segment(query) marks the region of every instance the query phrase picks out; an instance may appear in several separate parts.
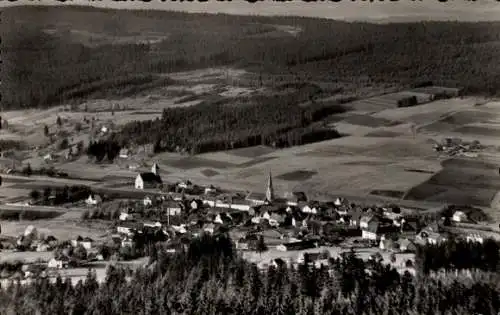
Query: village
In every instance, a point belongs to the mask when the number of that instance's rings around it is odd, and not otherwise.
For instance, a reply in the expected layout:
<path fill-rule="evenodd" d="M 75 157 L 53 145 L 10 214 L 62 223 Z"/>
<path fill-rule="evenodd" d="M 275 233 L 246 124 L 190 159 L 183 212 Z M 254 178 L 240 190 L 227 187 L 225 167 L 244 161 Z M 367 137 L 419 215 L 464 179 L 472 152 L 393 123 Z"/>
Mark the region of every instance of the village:
<path fill-rule="evenodd" d="M 480 233 L 460 231 L 460 227 L 474 225 L 481 220 L 481 216 L 467 208 L 444 206 L 429 216 L 418 215 L 418 210 L 401 207 L 395 204 L 367 206 L 351 202 L 341 197 L 328 202 L 311 200 L 302 192 L 285 193 L 282 198 L 275 192 L 271 171 L 262 193 L 254 192 L 247 193 L 224 191 L 212 185 L 200 187 L 187 179 L 168 186 L 162 178 L 160 169 L 155 162 L 149 172 L 138 173 L 134 183 L 134 190 L 159 193 L 145 194 L 145 198 L 135 199 L 106 200 L 97 193 L 90 192 L 87 197 L 77 202 L 85 208 L 81 214 L 81 221 L 101 220 L 106 222 L 111 233 L 109 239 L 95 240 L 86 236 L 76 236 L 72 239 L 63 240 L 38 232 L 35 225 L 29 225 L 17 239 L 3 239 L 1 244 L 2 268 L 0 276 L 4 282 L 14 279 L 28 281 L 39 276 L 53 278 L 60 273 L 76 281 L 86 275 L 88 269 L 99 270 L 104 276 L 104 268 L 110 264 L 125 264 L 129 262 L 139 262 L 142 266 L 147 264 L 147 257 L 153 255 L 160 245 L 172 254 L 187 247 L 191 239 L 206 234 L 228 233 L 238 251 L 248 260 L 256 263 L 260 269 L 265 270 L 271 265 L 285 264 L 292 265 L 303 263 L 306 255 L 310 264 L 318 267 L 327 266 L 329 257 L 339 257 L 343 253 L 352 251 L 365 260 L 376 259 L 391 265 L 400 272 L 415 273 L 414 264 L 416 245 L 439 244 L 457 235 L 471 242 L 484 242 L 485 236 Z M 40 254 L 36 260 L 28 262 L 22 260 L 22 252 L 34 252 Z M 103 211 L 106 204 L 119 202 L 113 213 Z M 78 270 L 77 276 L 70 270 Z"/>

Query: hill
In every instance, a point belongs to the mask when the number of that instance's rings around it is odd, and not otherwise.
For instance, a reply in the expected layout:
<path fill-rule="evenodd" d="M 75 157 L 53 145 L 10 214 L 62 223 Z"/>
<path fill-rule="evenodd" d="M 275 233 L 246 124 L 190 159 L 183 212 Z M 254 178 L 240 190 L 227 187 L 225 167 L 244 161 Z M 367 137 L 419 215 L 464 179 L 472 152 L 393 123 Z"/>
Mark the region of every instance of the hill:
<path fill-rule="evenodd" d="M 477 23 L 433 22 L 386 24 L 352 23 L 321 19 L 290 17 L 233 16 L 220 14 L 194 14 L 159 11 L 121 11 L 81 7 L 30 7 L 8 7 L 2 10 L 2 100 L 5 109 L 41 107 L 91 98 L 118 98 L 166 84 L 164 75 L 176 71 L 219 66 L 229 66 L 246 69 L 260 74 L 263 85 L 277 85 L 276 75 L 288 75 L 296 80 L 304 82 L 318 81 L 335 83 L 343 87 L 357 89 L 368 87 L 382 89 L 388 86 L 406 86 L 416 82 L 431 80 L 440 85 L 455 86 L 464 85 L 468 93 L 495 94 L 499 88 L 497 54 L 500 37 L 500 23 Z"/>

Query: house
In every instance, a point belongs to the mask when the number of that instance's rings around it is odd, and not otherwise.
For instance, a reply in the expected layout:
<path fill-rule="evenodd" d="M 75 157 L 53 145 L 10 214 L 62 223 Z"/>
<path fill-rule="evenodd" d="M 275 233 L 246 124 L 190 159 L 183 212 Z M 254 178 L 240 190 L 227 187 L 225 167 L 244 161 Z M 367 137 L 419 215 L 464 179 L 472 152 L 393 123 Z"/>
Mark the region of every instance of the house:
<path fill-rule="evenodd" d="M 393 241 L 394 240 L 389 239 L 385 239 L 385 238 L 383 235 L 380 240 L 379 247 L 382 250 L 389 251 L 393 251 L 398 248 L 397 247 L 398 244 Z"/>
<path fill-rule="evenodd" d="M 483 244 L 484 240 L 484 238 L 479 234 L 471 234 L 473 233 L 466 235 L 466 240 L 467 242 L 471 242 Z"/>
<path fill-rule="evenodd" d="M 213 221 L 214 223 L 219 224 L 227 224 L 232 222 L 230 215 L 225 213 L 220 213 L 216 215 L 214 220 Z"/>
<path fill-rule="evenodd" d="M 179 215 L 181 214 L 183 207 L 182 203 L 177 201 L 168 201 L 164 203 L 163 208 L 165 211 L 166 209 L 167 214 L 172 216 Z"/>
<path fill-rule="evenodd" d="M 181 189 L 192 189 L 193 187 L 193 185 L 191 181 L 189 180 L 185 180 L 187 181 L 183 181 L 177 184 L 177 188 L 178 187 Z"/>
<path fill-rule="evenodd" d="M 245 200 L 249 201 L 253 206 L 257 206 L 266 204 L 267 200 L 266 195 L 261 193 L 257 193 L 251 192 L 245 197 Z"/>
<path fill-rule="evenodd" d="M 349 225 L 352 226 L 359 227 L 360 225 L 361 218 L 363 217 L 363 212 L 361 209 L 357 209 L 351 213 L 349 217 Z"/>
<path fill-rule="evenodd" d="M 248 234 L 247 236 L 240 238 L 236 244 L 236 248 L 240 250 L 254 250 L 257 248 L 258 238 L 256 234 Z"/>
<path fill-rule="evenodd" d="M 144 222 L 143 223 L 143 227 L 150 228 L 161 228 L 162 226 L 162 224 L 160 222 L 156 221 L 157 222 L 153 221 L 146 221 Z"/>
<path fill-rule="evenodd" d="M 129 247 L 133 247 L 134 243 L 133 239 L 129 237 L 124 237 L 121 241 L 121 246 L 122 248 Z"/>
<path fill-rule="evenodd" d="M 198 199 L 193 199 L 190 203 L 190 205 L 189 203 L 191 209 L 195 210 L 200 209 L 203 207 L 203 201 L 202 201 Z"/>
<path fill-rule="evenodd" d="M 416 251 L 416 247 L 415 244 L 408 239 L 404 238 L 406 239 L 400 239 L 398 242 L 399 246 L 399 250 L 402 252 L 414 252 Z"/>
<path fill-rule="evenodd" d="M 379 221 L 377 217 L 371 214 L 369 215 L 365 215 L 360 218 L 359 227 L 362 229 L 367 229 L 370 224 L 371 223 L 376 222 L 378 223 Z"/>
<path fill-rule="evenodd" d="M 417 235 L 415 239 L 418 243 L 423 244 L 439 244 L 446 241 L 448 239 L 443 235 L 439 232 L 440 231 L 434 229 L 431 227 L 427 227 L 420 231 Z"/>
<path fill-rule="evenodd" d="M 341 197 L 339 197 L 335 199 L 334 204 L 335 206 L 339 207 L 346 204 L 347 201 L 343 198 Z"/>
<path fill-rule="evenodd" d="M 132 222 L 126 221 L 117 226 L 117 233 L 122 234 L 129 235 L 127 236 L 132 236 L 137 232 L 139 231 L 139 227 L 137 223 L 136 222 Z"/>
<path fill-rule="evenodd" d="M 47 267 L 53 269 L 58 269 L 67 268 L 68 266 L 68 261 L 65 259 L 57 259 L 53 258 L 47 263 Z"/>
<path fill-rule="evenodd" d="M 210 187 L 205 187 L 204 192 L 204 194 L 208 195 L 209 194 L 215 194 L 217 193 L 217 189 L 212 185 L 208 186 Z"/>
<path fill-rule="evenodd" d="M 132 213 L 124 212 L 123 211 L 120 213 L 119 220 L 122 221 L 133 220 L 134 218 L 134 217 Z"/>
<path fill-rule="evenodd" d="M 135 180 L 135 188 L 137 189 L 154 188 L 163 183 L 160 176 L 152 172 L 145 172 L 143 173 L 138 174 Z"/>
<path fill-rule="evenodd" d="M 209 224 L 205 224 L 203 228 L 203 231 L 207 233 L 212 234 L 215 232 L 215 225 L 212 223 L 207 223 Z"/>
<path fill-rule="evenodd" d="M 120 158 L 124 158 L 125 159 L 129 157 L 129 150 L 125 148 L 124 148 L 120 150 L 119 155 Z"/>
<path fill-rule="evenodd" d="M 100 130 L 100 131 L 102 134 L 106 134 L 109 130 L 109 128 L 105 126 L 102 126 Z"/>
<path fill-rule="evenodd" d="M 292 194 L 286 197 L 286 205 L 291 206 L 299 206 L 297 205 L 301 202 L 307 202 L 308 199 L 307 198 L 306 194 L 303 192 L 292 192 Z"/>
<path fill-rule="evenodd" d="M 147 207 L 150 206 L 152 206 L 153 202 L 151 198 L 152 197 L 146 196 L 143 200 L 143 205 Z"/>
<path fill-rule="evenodd" d="M 82 241 L 79 242 L 79 245 L 83 246 L 84 248 L 88 250 L 92 248 L 94 241 L 89 237 L 84 237 Z"/>
<path fill-rule="evenodd" d="M 50 250 L 51 248 L 50 244 L 46 241 L 39 242 L 36 248 L 36 251 L 39 252 L 45 252 Z"/>
<path fill-rule="evenodd" d="M 270 225 L 274 227 L 277 227 L 284 224 L 285 222 L 285 216 L 277 213 L 273 213 L 269 216 L 271 217 L 268 219 Z"/>
<path fill-rule="evenodd" d="M 454 222 L 464 222 L 468 221 L 468 216 L 462 211 L 456 211 L 453 213 L 452 220 Z"/>
<path fill-rule="evenodd" d="M 90 194 L 86 201 L 85 201 L 87 205 L 92 206 L 100 205 L 102 203 L 102 199 L 99 195 L 95 194 Z"/>
<path fill-rule="evenodd" d="M 372 222 L 366 227 L 362 228 L 362 238 L 364 239 L 373 240 L 377 241 L 380 237 L 379 232 L 379 226 L 378 222 Z"/>
<path fill-rule="evenodd" d="M 277 250 L 282 251 L 286 251 L 301 250 L 313 248 L 317 247 L 317 242 L 315 241 L 298 241 L 296 242 L 284 243 L 277 246 L 276 247 Z"/>
<path fill-rule="evenodd" d="M 51 153 L 46 154 L 43 158 L 46 161 L 51 161 L 55 159 L 55 156 Z"/>
<path fill-rule="evenodd" d="M 303 213 L 312 214 L 317 214 L 319 212 L 317 207 L 313 205 L 309 205 L 307 204 L 301 208 L 301 210 Z"/>
<path fill-rule="evenodd" d="M 91 249 L 94 241 L 91 238 L 87 237 L 83 238 L 80 236 L 79 235 L 76 239 L 72 240 L 71 241 L 71 245 L 74 247 L 76 247 L 80 245 L 86 249 L 88 250 Z"/>
<path fill-rule="evenodd" d="M 252 202 L 242 199 L 233 198 L 231 199 L 230 208 L 233 209 L 241 211 L 245 211 L 249 212 L 252 207 Z"/>

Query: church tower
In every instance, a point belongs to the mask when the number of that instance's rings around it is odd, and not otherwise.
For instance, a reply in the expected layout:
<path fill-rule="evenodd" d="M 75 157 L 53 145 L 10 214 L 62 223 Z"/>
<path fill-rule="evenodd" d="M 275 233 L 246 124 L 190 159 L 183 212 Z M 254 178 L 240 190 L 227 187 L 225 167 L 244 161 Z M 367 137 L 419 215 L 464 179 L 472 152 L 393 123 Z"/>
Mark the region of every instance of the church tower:
<path fill-rule="evenodd" d="M 154 163 L 151 169 L 151 172 L 158 176 L 159 176 L 159 168 L 157 164 L 158 163 Z"/>
<path fill-rule="evenodd" d="M 272 182 L 272 175 L 270 171 L 269 173 L 268 181 L 267 185 L 266 194 L 266 198 L 268 202 L 272 202 L 274 199 L 274 190 Z"/>

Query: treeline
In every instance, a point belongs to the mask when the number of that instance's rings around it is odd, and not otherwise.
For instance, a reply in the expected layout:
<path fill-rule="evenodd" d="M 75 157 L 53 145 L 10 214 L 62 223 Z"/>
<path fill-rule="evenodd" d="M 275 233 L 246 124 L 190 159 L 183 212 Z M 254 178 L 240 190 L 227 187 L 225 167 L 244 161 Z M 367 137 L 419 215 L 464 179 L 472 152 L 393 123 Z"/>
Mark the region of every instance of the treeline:
<path fill-rule="evenodd" d="M 252 106 L 232 106 L 226 103 L 214 102 L 207 102 L 197 106 L 172 108 L 164 109 L 161 119 L 146 121 L 135 121 L 124 126 L 120 133 L 113 134 L 113 140 L 120 144 L 124 144 L 132 141 L 138 144 L 154 143 L 154 152 L 169 151 L 186 151 L 192 154 L 214 151 L 232 149 L 257 145 L 267 145 L 277 147 L 287 147 L 340 137 L 339 133 L 334 129 L 315 122 L 322 120 L 326 116 L 344 112 L 344 108 L 340 105 L 324 105 L 320 103 L 314 103 L 305 107 L 301 107 L 297 104 L 302 101 L 297 94 L 285 95 L 278 95 L 267 97 L 262 96 L 252 100 Z M 311 95 L 303 95 L 303 99 L 308 99 Z"/>
<path fill-rule="evenodd" d="M 5 8 L 2 32 L 2 70 L 5 75 L 2 85 L 2 101 L 4 108 L 36 107 L 65 102 L 84 97 L 99 97 L 118 96 L 163 84 L 155 74 L 199 68 L 226 65 L 247 68 L 263 73 L 264 81 L 268 74 L 288 74 L 306 80 L 321 80 L 353 85 L 358 87 L 388 84 L 406 85 L 421 81 L 433 81 L 439 85 L 463 86 L 468 93 L 496 94 L 500 88 L 497 76 L 499 68 L 495 46 L 490 43 L 500 40 L 500 23 L 423 22 L 417 23 L 380 24 L 352 23 L 321 19 L 290 17 L 259 17 L 161 12 L 147 13 L 135 11 L 116 12 L 98 9 L 45 7 L 41 8 Z M 137 43 L 115 44 L 111 36 L 135 36 L 146 32 L 166 35 L 161 42 L 155 44 Z M 289 25 L 302 29 L 297 35 L 266 36 L 275 33 L 269 25 Z M 72 30 L 94 33 L 105 39 L 101 45 L 96 45 L 84 36 L 74 36 Z M 43 29 L 57 29 L 60 33 L 50 34 Z M 91 25 L 82 21 L 95 21 Z"/>
<path fill-rule="evenodd" d="M 92 193 L 91 189 L 87 186 L 82 186 L 78 185 L 76 186 L 69 186 L 59 187 L 55 188 L 49 187 L 44 188 L 42 192 L 36 190 L 30 191 L 30 196 L 35 202 L 43 204 L 58 205 L 70 202 L 74 202 L 82 200 L 87 198 Z"/>
<path fill-rule="evenodd" d="M 115 141 L 108 139 L 106 140 L 101 140 L 89 143 L 87 150 L 87 155 L 94 158 L 98 162 L 102 162 L 106 157 L 108 161 L 112 162 L 119 154 L 121 148 L 119 144 Z"/>
<path fill-rule="evenodd" d="M 486 239 L 483 243 L 475 242 L 468 242 L 464 240 L 453 240 L 439 244 L 422 246 L 417 246 L 416 256 L 415 257 L 416 268 L 419 273 L 428 274 L 432 271 L 438 271 L 442 270 L 449 271 L 473 269 L 478 269 L 486 271 L 496 272 L 500 266 L 499 264 L 500 260 L 499 247 L 498 243 L 491 239 Z"/>
<path fill-rule="evenodd" d="M 187 250 L 171 254 L 163 250 L 151 251 L 151 265 L 146 268 L 140 268 L 131 275 L 124 269 L 110 266 L 104 284 L 97 283 L 95 273 L 89 271 L 86 281 L 81 281 L 73 287 L 70 280 L 57 279 L 54 284 L 43 278 L 26 285 L 15 284 L 0 291 L 0 313 L 5 314 L 145 314 L 296 314 L 300 315 L 339 314 L 434 314 L 450 315 L 455 314 L 496 314 L 500 309 L 500 303 L 497 286 L 498 275 L 487 273 L 463 282 L 458 278 L 440 280 L 432 278 L 416 279 L 407 273 L 403 275 L 377 261 L 365 262 L 355 257 L 354 253 L 345 253 L 341 259 L 329 259 L 329 266 L 319 269 L 307 267 L 307 262 L 297 268 L 289 268 L 284 265 L 272 266 L 263 274 L 256 266 L 236 257 L 229 238 L 222 236 L 215 237 L 203 236 L 190 244 Z"/>

